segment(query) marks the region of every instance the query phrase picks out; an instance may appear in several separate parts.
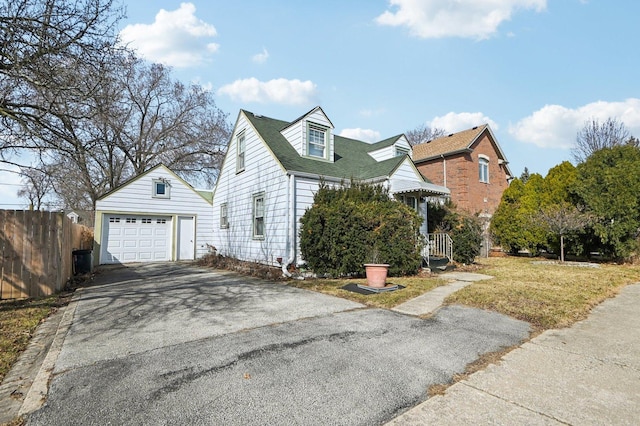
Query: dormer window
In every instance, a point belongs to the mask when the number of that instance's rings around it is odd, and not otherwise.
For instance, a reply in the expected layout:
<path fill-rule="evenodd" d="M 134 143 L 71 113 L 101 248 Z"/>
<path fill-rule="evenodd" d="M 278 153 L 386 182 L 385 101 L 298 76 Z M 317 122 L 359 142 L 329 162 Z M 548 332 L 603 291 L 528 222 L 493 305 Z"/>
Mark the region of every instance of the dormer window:
<path fill-rule="evenodd" d="M 326 158 L 327 148 L 327 128 L 316 124 L 308 123 L 308 141 L 307 152 L 309 156 L 320 158 Z"/>

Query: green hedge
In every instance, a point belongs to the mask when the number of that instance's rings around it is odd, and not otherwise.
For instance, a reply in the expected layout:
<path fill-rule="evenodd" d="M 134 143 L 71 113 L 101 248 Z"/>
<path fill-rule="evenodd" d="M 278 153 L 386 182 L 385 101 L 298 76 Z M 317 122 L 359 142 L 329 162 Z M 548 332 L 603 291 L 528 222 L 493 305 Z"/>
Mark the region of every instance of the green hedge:
<path fill-rule="evenodd" d="M 300 242 L 302 255 L 308 267 L 318 274 L 335 276 L 364 275 L 364 263 L 388 263 L 390 276 L 415 274 L 421 266 L 421 258 L 422 238 L 419 231 L 422 219 L 414 210 L 405 205 L 390 198 L 388 193 L 382 186 L 351 182 L 351 185 L 332 188 L 322 183 L 314 198 L 314 204 L 305 213 L 301 219 Z"/>

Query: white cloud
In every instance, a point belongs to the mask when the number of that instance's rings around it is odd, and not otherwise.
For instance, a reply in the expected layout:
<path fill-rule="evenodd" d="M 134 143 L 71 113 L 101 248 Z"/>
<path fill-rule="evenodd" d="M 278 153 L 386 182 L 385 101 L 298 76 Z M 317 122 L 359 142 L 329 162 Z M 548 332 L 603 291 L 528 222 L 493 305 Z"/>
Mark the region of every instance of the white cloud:
<path fill-rule="evenodd" d="M 313 103 L 316 96 L 317 90 L 316 84 L 309 80 L 303 81 L 296 79 L 290 80 L 281 78 L 263 82 L 255 78 L 237 80 L 232 83 L 223 86 L 217 91 L 221 95 L 227 95 L 234 101 L 246 103 L 252 102 L 263 103 L 272 103 L 292 105 L 303 105 Z"/>
<path fill-rule="evenodd" d="M 640 98 L 630 98 L 620 102 L 609 102 L 599 101 L 587 104 L 576 109 L 572 109 L 559 105 L 546 105 L 529 116 L 522 119 L 509 127 L 509 133 L 518 140 L 526 143 L 530 143 L 543 148 L 554 148 L 569 149 L 574 146 L 577 132 L 584 127 L 585 122 L 594 119 L 603 122 L 610 118 L 614 118 L 624 123 L 631 133 L 635 136 L 640 135 Z"/>
<path fill-rule="evenodd" d="M 263 51 L 260 53 L 253 55 L 252 60 L 253 62 L 261 64 L 266 62 L 269 57 L 269 54 L 265 47 L 264 49 L 263 47 Z"/>
<path fill-rule="evenodd" d="M 379 131 L 369 129 L 353 128 L 351 129 L 344 129 L 340 132 L 340 136 L 358 140 L 366 142 L 375 142 L 379 141 L 381 136 Z"/>
<path fill-rule="evenodd" d="M 509 20 L 516 9 L 533 9 L 539 12 L 546 8 L 546 0 L 389 0 L 389 5 L 394 10 L 387 10 L 375 19 L 378 24 L 392 26 L 406 26 L 412 35 L 422 38 L 438 38 L 454 36 L 468 38 L 485 39 L 494 34 L 501 23 Z"/>
<path fill-rule="evenodd" d="M 154 23 L 149 25 L 143 24 L 128 25 L 119 34 L 123 42 L 136 50 L 140 55 L 149 60 L 177 67 L 187 67 L 199 65 L 206 61 L 209 55 L 218 51 L 219 45 L 210 41 L 217 33 L 214 26 L 203 21 L 195 16 L 196 7 L 191 3 L 181 3 L 179 9 L 172 11 L 160 10 L 155 17 Z"/>
<path fill-rule="evenodd" d="M 359 114 L 364 117 L 370 117 L 379 116 L 383 114 L 386 110 L 383 108 L 380 108 L 376 109 L 364 109 L 359 111 Z"/>
<path fill-rule="evenodd" d="M 454 133 L 460 131 L 469 129 L 473 127 L 488 123 L 493 130 L 498 130 L 498 124 L 480 112 L 475 112 L 471 113 L 467 112 L 458 113 L 450 112 L 445 115 L 436 117 L 426 123 L 432 128 L 442 129 L 450 133 Z"/>

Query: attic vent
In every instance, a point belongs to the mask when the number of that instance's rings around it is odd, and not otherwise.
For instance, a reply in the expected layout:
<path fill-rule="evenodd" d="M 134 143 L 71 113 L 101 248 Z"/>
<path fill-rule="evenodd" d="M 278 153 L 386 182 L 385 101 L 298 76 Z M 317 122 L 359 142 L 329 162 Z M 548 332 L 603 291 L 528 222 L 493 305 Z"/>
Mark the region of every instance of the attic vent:
<path fill-rule="evenodd" d="M 452 133 L 447 136 L 450 137 L 454 135 L 454 133 Z"/>
<path fill-rule="evenodd" d="M 474 130 L 478 128 L 478 126 L 475 126 L 471 129 Z"/>
<path fill-rule="evenodd" d="M 254 117 L 257 118 L 262 118 L 262 115 L 258 114 L 254 114 Z"/>

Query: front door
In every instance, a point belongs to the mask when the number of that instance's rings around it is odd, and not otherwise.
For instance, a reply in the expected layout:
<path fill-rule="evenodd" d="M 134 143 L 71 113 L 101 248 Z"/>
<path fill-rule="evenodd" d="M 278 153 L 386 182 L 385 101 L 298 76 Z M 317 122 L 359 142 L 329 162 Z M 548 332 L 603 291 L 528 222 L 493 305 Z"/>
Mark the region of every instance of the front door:
<path fill-rule="evenodd" d="M 178 219 L 178 235 L 177 260 L 193 260 L 195 257 L 195 246 L 194 242 L 195 238 L 195 234 L 194 217 L 179 216 Z"/>

